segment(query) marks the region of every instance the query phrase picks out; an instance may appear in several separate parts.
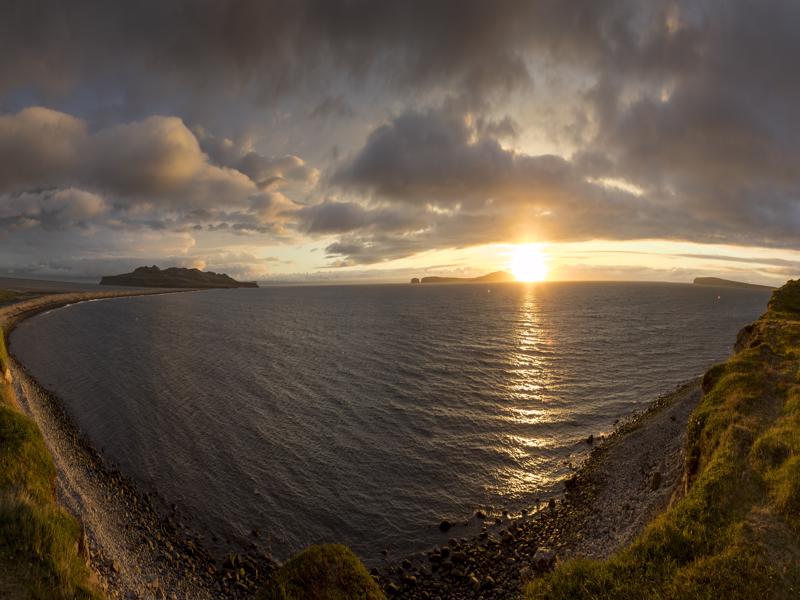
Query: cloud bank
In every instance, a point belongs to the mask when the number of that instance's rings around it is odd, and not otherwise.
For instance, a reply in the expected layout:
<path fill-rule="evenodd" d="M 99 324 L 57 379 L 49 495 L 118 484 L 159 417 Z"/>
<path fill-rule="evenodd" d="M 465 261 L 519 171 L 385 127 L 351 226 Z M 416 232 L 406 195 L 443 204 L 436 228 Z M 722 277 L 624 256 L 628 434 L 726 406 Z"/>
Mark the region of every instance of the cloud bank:
<path fill-rule="evenodd" d="M 790 1 L 581 0 L 577 2 L 445 0 L 427 2 L 150 0 L 135 2 L 12 2 L 0 24 L 0 52 L 15 59 L 0 62 L 0 245 L 7 259 L 1 266 L 48 264 L 67 251 L 74 266 L 105 252 L 145 256 L 138 234 L 164 257 L 240 256 L 242 237 L 269 248 L 318 242 L 325 252 L 306 259 L 315 266 L 372 265 L 433 250 L 498 242 L 662 239 L 800 250 L 800 118 L 800 75 L 790 62 L 800 51 L 800 5 Z"/>

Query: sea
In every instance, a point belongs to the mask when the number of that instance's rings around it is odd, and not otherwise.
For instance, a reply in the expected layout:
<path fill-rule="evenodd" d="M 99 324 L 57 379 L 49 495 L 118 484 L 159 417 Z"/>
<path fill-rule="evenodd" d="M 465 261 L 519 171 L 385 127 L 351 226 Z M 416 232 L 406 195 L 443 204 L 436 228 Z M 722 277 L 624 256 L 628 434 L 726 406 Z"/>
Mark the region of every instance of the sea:
<path fill-rule="evenodd" d="M 282 560 L 311 543 L 343 542 L 370 564 L 378 564 L 385 549 L 391 557 L 410 554 L 472 531 L 466 523 L 474 512 L 521 514 L 563 491 L 563 481 L 589 452 L 588 435 L 598 441 L 618 423 L 730 355 L 737 331 L 765 311 L 770 292 L 661 283 L 562 283 L 530 284 L 293 286 L 208 291 L 82 302 L 25 320 L 11 335 L 10 350 L 38 382 L 61 399 L 69 416 L 106 459 L 166 507 L 174 505 L 189 529 L 215 554 L 251 547 Z M 438 529 L 445 518 L 456 526 L 446 533 Z"/>

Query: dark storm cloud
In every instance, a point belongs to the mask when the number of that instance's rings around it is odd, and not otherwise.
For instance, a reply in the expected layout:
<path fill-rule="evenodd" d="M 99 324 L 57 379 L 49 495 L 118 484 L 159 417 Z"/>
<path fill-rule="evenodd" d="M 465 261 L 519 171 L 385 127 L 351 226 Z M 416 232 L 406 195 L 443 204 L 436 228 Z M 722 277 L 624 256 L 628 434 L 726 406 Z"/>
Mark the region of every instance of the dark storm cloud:
<path fill-rule="evenodd" d="M 274 157 L 266 156 L 254 151 L 252 141 L 248 140 L 237 142 L 227 138 L 219 138 L 207 132 L 201 127 L 197 127 L 194 132 L 203 150 L 218 164 L 235 169 L 246 175 L 262 189 L 281 187 L 284 183 L 310 185 L 315 184 L 319 176 L 319 170 L 306 164 L 304 160 L 294 155 L 289 155 Z"/>
<path fill-rule="evenodd" d="M 410 235 L 376 237 L 374 231 L 349 231 L 347 247 L 360 249 L 349 258 L 360 261 L 393 257 L 405 247 L 446 247 L 507 239 L 527 228 L 528 234 L 549 240 L 662 238 L 705 242 L 800 248 L 800 126 L 796 108 L 800 100 L 800 72 L 787 67 L 787 58 L 800 54 L 800 38 L 794 33 L 800 20 L 800 4 L 786 2 L 666 2 L 639 13 L 638 35 L 631 35 L 630 22 L 614 21 L 619 27 L 603 28 L 605 43 L 592 46 L 606 54 L 591 61 L 596 70 L 587 80 L 594 82 L 585 95 L 573 157 L 532 156 L 506 149 L 497 138 L 499 130 L 479 127 L 481 116 L 462 110 L 408 111 L 373 130 L 365 144 L 333 178 L 346 190 L 393 203 L 440 207 L 446 211 L 427 215 L 427 227 Z M 564 39 L 565 48 L 581 49 L 568 34 Z"/>
<path fill-rule="evenodd" d="M 638 94 L 630 93 L 631 83 L 612 71 L 603 74 L 589 97 L 598 131 L 584 152 L 606 161 L 599 173 L 624 178 L 645 190 L 648 198 L 660 198 L 713 226 L 725 240 L 797 247 L 800 228 L 800 174 L 796 167 L 800 158 L 800 121 L 796 108 L 800 99 L 800 73 L 786 62 L 800 52 L 800 38 L 796 35 L 800 6 L 793 2 L 735 2 L 731 3 L 707 3 L 700 18 L 690 9 L 671 12 L 659 35 L 661 51 L 642 55 L 638 62 L 643 69 L 665 67 L 679 52 L 679 45 L 691 39 L 695 59 L 677 67 Z"/>
<path fill-rule="evenodd" d="M 325 200 L 321 203 L 291 212 L 291 216 L 299 220 L 301 229 L 307 233 L 316 234 L 342 233 L 373 227 L 381 231 L 396 231 L 401 232 L 425 225 L 425 219 L 415 211 L 402 207 L 389 207 L 367 208 L 357 203 Z"/>
<path fill-rule="evenodd" d="M 40 186 L 44 177 L 60 180 L 69 179 L 70 174 L 77 168 L 79 149 L 87 134 L 86 123 L 69 115 L 37 107 L 31 107 L 15 115 L 0 115 L 0 193 L 6 191 L 22 191 Z"/>
<path fill-rule="evenodd" d="M 436 0 L 429 2 L 392 2 L 317 0 L 166 0 L 144 0 L 122 3 L 88 0 L 66 3 L 55 0 L 19 0 L 6 7 L 0 30 L 0 53 L 16 58 L 0 65 L 0 87 L 35 85 L 55 93 L 99 80 L 151 82 L 161 93 L 188 85 L 207 94 L 250 91 L 261 100 L 292 91 L 308 83 L 344 77 L 355 82 L 376 76 L 394 88 L 447 88 L 457 82 L 464 93 L 478 97 L 494 89 L 509 90 L 529 81 L 526 53 L 539 48 L 566 60 L 623 55 L 635 38 L 629 30 L 627 2 L 586 0 L 574 2 L 511 0 L 488 3 L 481 0 Z"/>
<path fill-rule="evenodd" d="M 800 249 L 800 117 L 800 73 L 790 62 L 800 54 L 800 3 L 776 0 L 762 1 L 507 0 L 433 0 L 429 2 L 190 0 L 124 2 L 31 0 L 6 5 L 0 31 L 0 87 L 0 157 L 0 231 L 137 230 L 290 237 L 294 234 L 339 237 L 326 250 L 341 264 L 368 264 L 431 250 L 510 240 L 662 239 Z M 271 153 L 231 124 L 242 112 L 267 127 L 283 127 Z M 217 135 L 202 129 L 205 121 L 168 108 L 179 105 L 189 112 L 201 105 L 231 127 Z M 297 139 L 313 149 L 342 148 L 328 164 L 307 164 Z M 551 154 L 524 148 L 532 128 L 560 138 L 535 140 L 531 147 L 559 148 Z M 321 139 L 332 123 L 346 130 L 341 139 Z M 29 107 L 31 100 L 75 110 Z"/>
<path fill-rule="evenodd" d="M 470 114 L 453 114 L 446 110 L 432 110 L 424 112 L 406 112 L 375 130 L 350 164 L 341 169 L 333 178 L 334 183 L 363 190 L 398 202 L 425 205 L 482 204 L 501 191 L 504 200 L 526 202 L 534 193 L 562 195 L 575 180 L 570 163 L 561 157 L 550 155 L 532 157 L 505 149 L 497 138 L 479 130 Z"/>
<path fill-rule="evenodd" d="M 336 218 L 336 226 L 322 229 L 327 232 L 347 232 L 344 243 L 328 246 L 328 254 L 340 254 L 358 263 L 390 259 L 432 248 L 456 247 L 515 239 L 573 240 L 600 237 L 628 239 L 661 235 L 665 224 L 683 222 L 683 217 L 670 208 L 649 204 L 630 192 L 591 181 L 570 161 L 554 155 L 531 156 L 506 148 L 471 116 L 454 114 L 446 110 L 405 113 L 373 131 L 363 148 L 332 178 L 345 192 L 369 197 L 384 210 L 342 203 L 321 205 Z M 381 218 L 392 214 L 386 207 L 405 211 L 410 226 L 398 229 L 396 220 L 384 223 Z M 299 211 L 311 232 L 320 207 Z"/>
<path fill-rule="evenodd" d="M 100 216 L 108 211 L 109 207 L 103 198 L 95 194 L 74 188 L 53 190 L 15 195 L 0 201 L 0 222 L 7 228 L 19 227 L 24 228 L 39 225 L 46 231 L 73 228 L 86 228 Z"/>

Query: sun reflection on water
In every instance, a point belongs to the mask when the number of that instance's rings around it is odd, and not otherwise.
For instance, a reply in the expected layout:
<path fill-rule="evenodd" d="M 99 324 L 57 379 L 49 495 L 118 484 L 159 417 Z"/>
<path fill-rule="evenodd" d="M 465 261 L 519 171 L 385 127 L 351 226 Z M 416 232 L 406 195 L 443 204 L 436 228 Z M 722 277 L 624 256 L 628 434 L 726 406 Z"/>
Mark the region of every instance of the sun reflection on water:
<path fill-rule="evenodd" d="M 516 323 L 516 344 L 509 357 L 509 361 L 512 366 L 510 388 L 517 399 L 525 403 L 520 409 L 539 413 L 543 408 L 541 404 L 543 391 L 547 390 L 551 382 L 551 377 L 547 364 L 547 356 L 552 353 L 553 340 L 545 332 L 540 304 L 537 298 L 537 286 L 529 286 L 524 289 L 524 295 L 519 308 Z"/>
<path fill-rule="evenodd" d="M 554 341 L 548 332 L 540 300 L 538 286 L 528 286 L 522 289 L 514 325 L 515 342 L 506 358 L 508 369 L 507 389 L 510 401 L 503 409 L 502 417 L 510 431 L 502 438 L 502 446 L 495 449 L 505 457 L 504 466 L 497 469 L 494 479 L 497 492 L 511 499 L 521 499 L 550 485 L 550 469 L 544 467 L 552 458 L 551 448 L 555 441 L 546 428 L 547 424 L 557 422 L 559 409 L 547 401 L 551 394 L 555 381 L 549 360 L 553 353 Z"/>

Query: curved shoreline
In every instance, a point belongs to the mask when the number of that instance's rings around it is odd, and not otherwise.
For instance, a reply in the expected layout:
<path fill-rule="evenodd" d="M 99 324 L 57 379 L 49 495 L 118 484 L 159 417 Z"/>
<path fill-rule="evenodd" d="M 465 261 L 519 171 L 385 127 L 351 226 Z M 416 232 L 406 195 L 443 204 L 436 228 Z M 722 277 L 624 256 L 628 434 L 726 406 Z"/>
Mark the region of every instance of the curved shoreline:
<path fill-rule="evenodd" d="M 393 598 L 420 599 L 435 597 L 456 600 L 475 598 L 521 598 L 525 585 L 536 577 L 551 570 L 558 561 L 576 557 L 604 559 L 631 542 L 657 514 L 666 509 L 683 491 L 685 441 L 688 421 L 701 396 L 701 378 L 696 378 L 657 398 L 643 410 L 630 416 L 609 436 L 593 448 L 589 456 L 564 483 L 563 494 L 540 510 L 535 505 L 531 515 L 516 519 L 502 518 L 485 520 L 480 534 L 469 538 L 451 539 L 448 543 L 425 552 L 391 562 L 372 572 Z"/>
<path fill-rule="evenodd" d="M 140 490 L 125 476 L 108 464 L 67 415 L 60 400 L 37 383 L 12 354 L 11 358 L 17 402 L 24 413 L 35 421 L 41 431 L 57 472 L 56 491 L 58 502 L 79 521 L 83 532 L 79 547 L 107 597 L 115 599 L 188 598 L 203 600 L 216 598 L 251 599 L 275 567 L 267 557 L 234 555 L 220 567 L 198 540 L 192 539 L 176 512 L 166 515 L 156 509 L 151 498 Z M 0 308 L 0 327 L 7 336 L 22 321 L 37 314 L 85 301 L 189 291 L 185 290 L 138 290 L 134 291 L 86 292 L 47 295 Z"/>
<path fill-rule="evenodd" d="M 186 289 L 166 289 L 140 290 L 132 290 L 92 291 L 84 292 L 46 293 L 36 297 L 0 307 L 0 327 L 7 338 L 15 327 L 22 321 L 44 312 L 87 301 L 141 296 L 148 295 L 157 295 L 197 291 Z"/>
<path fill-rule="evenodd" d="M 656 400 L 642 413 L 632 416 L 591 453 L 565 484 L 565 495 L 550 507 L 519 519 L 500 518 L 490 527 L 487 520 L 480 535 L 450 541 L 446 549 L 437 548 L 392 562 L 372 572 L 389 593 L 401 598 L 468 598 L 472 597 L 503 598 L 519 595 L 527 580 L 551 567 L 554 559 L 580 555 L 601 559 L 631 540 L 657 512 L 664 509 L 679 486 L 683 462 L 682 450 L 688 416 L 700 396 L 697 379 Z M 58 500 L 83 523 L 89 561 L 109 598 L 251 598 L 276 566 L 267 557 L 239 557 L 220 569 L 197 540 L 193 540 L 175 515 L 159 516 L 150 498 L 105 462 L 66 415 L 59 400 L 29 377 L 15 359 L 13 363 L 24 411 L 39 424 L 58 470 Z M 61 294 L 38 298 L 0 309 L 0 325 L 8 333 L 22 320 L 43 312 L 82 301 L 175 292 L 171 290 L 134 291 Z M 633 461 L 620 459 L 634 447 L 638 453 Z M 657 470 L 659 483 L 653 489 L 653 476 Z"/>

